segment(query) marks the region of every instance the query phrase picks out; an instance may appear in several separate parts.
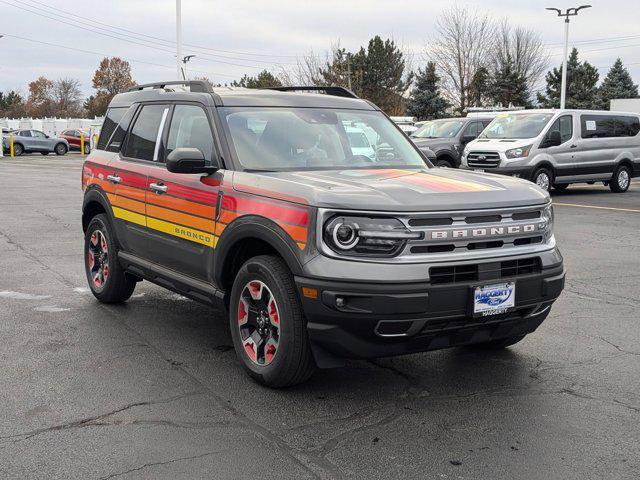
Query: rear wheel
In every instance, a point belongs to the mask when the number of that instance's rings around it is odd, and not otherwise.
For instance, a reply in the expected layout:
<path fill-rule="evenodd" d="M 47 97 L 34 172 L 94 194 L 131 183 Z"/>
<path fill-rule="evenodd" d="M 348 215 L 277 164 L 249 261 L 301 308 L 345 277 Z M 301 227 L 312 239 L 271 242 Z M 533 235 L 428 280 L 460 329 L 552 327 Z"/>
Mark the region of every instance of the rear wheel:
<path fill-rule="evenodd" d="M 616 193 L 623 193 L 627 191 L 630 185 L 631 176 L 631 172 L 628 166 L 624 165 L 620 165 L 616 170 L 609 184 L 611 190 Z"/>
<path fill-rule="evenodd" d="M 520 335 L 516 336 L 508 337 L 501 339 L 499 339 L 477 344 L 473 345 L 474 347 L 482 349 L 491 350 L 500 350 L 515 344 L 519 342 L 524 339 L 526 335 Z"/>
<path fill-rule="evenodd" d="M 85 267 L 88 284 L 93 294 L 102 303 L 118 303 L 126 301 L 133 293 L 136 283 L 135 279 L 127 274 L 117 260 L 117 249 L 112 229 L 106 214 L 98 214 L 91 220 L 85 234 Z"/>
<path fill-rule="evenodd" d="M 55 147 L 54 149 L 56 154 L 59 155 L 64 155 L 66 154 L 68 150 L 65 144 L 63 143 L 58 143 Z"/>
<path fill-rule="evenodd" d="M 14 144 L 14 149 L 13 147 L 14 152 L 14 156 L 20 156 L 24 153 L 24 149 L 22 145 L 20 144 Z"/>
<path fill-rule="evenodd" d="M 541 188 L 546 191 L 549 191 L 552 185 L 553 176 L 549 170 L 545 168 L 540 168 L 536 170 L 532 178 L 532 181 Z"/>
<path fill-rule="evenodd" d="M 262 255 L 248 260 L 240 269 L 234 281 L 230 299 L 229 317 L 231 332 L 236 353 L 246 372 L 258 382 L 271 387 L 285 387 L 303 382 L 311 376 L 315 368 L 305 321 L 293 278 L 285 263 L 278 256 Z"/>

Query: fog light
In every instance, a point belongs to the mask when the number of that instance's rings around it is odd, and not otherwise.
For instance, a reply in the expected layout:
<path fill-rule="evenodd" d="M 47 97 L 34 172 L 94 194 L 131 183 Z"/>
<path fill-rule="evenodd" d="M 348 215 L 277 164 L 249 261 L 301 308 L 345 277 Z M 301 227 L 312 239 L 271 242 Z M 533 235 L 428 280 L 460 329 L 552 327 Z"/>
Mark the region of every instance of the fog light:
<path fill-rule="evenodd" d="M 346 304 L 345 299 L 342 297 L 337 297 L 336 300 L 336 306 L 339 308 L 344 308 Z"/>

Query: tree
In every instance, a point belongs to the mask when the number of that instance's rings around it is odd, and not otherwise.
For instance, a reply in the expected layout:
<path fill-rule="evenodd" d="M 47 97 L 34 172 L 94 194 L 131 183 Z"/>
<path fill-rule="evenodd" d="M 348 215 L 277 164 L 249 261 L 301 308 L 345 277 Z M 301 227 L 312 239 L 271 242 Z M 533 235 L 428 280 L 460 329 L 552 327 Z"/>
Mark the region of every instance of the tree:
<path fill-rule="evenodd" d="M 638 85 L 633 83 L 632 78 L 619 57 L 614 63 L 604 79 L 599 89 L 598 93 L 601 105 L 605 108 L 609 107 L 611 99 L 634 98 L 638 97 Z"/>
<path fill-rule="evenodd" d="M 488 87 L 488 95 L 492 104 L 506 106 L 512 105 L 517 106 L 531 107 L 530 96 L 526 78 L 522 74 L 518 72 L 515 63 L 508 53 L 497 69 L 492 74 Z"/>
<path fill-rule="evenodd" d="M 498 25 L 496 39 L 493 43 L 494 47 L 491 55 L 493 68 L 497 71 L 508 68 L 525 81 L 529 92 L 533 91 L 549 63 L 549 54 L 545 49 L 540 34 L 532 30 L 521 27 L 514 27 L 504 18 Z"/>
<path fill-rule="evenodd" d="M 599 77 L 598 70 L 586 61 L 581 63 L 578 59 L 578 52 L 576 48 L 573 48 L 569 56 L 567 63 L 567 79 L 566 108 L 585 109 L 599 109 L 601 105 L 599 98 L 597 85 Z M 545 78 L 546 82 L 545 94 L 538 93 L 537 97 L 540 104 L 546 108 L 558 108 L 560 104 L 561 81 L 562 73 L 562 67 L 548 71 Z"/>
<path fill-rule="evenodd" d="M 79 80 L 71 78 L 63 78 L 54 82 L 51 94 L 56 108 L 56 115 L 62 117 L 78 117 L 82 115 L 82 110 L 80 84 Z"/>
<path fill-rule="evenodd" d="M 235 81 L 231 82 L 231 86 L 235 87 L 254 88 L 261 88 L 278 87 L 282 86 L 282 82 L 277 78 L 270 72 L 266 70 L 264 70 L 255 77 L 250 77 L 245 74 L 239 81 Z"/>
<path fill-rule="evenodd" d="M 450 104 L 442 97 L 439 89 L 440 79 L 436 72 L 436 66 L 434 62 L 428 62 L 424 70 L 419 69 L 415 79 L 415 85 L 411 92 L 410 98 L 407 107 L 407 113 L 420 119 L 431 119 L 441 117 Z"/>
<path fill-rule="evenodd" d="M 468 87 L 467 96 L 467 102 L 468 106 L 475 106 L 479 107 L 483 106 L 487 103 L 491 103 L 489 96 L 489 92 L 491 77 L 489 71 L 485 66 L 480 66 L 476 71 Z"/>
<path fill-rule="evenodd" d="M 26 106 L 26 115 L 33 117 L 45 117 L 54 116 L 56 113 L 55 103 L 53 96 L 54 82 L 41 75 L 39 78 L 29 83 L 29 95 Z"/>
<path fill-rule="evenodd" d="M 85 104 L 85 108 L 94 115 L 101 116 L 106 112 L 106 108 L 113 97 L 117 94 L 127 90 L 135 85 L 131 75 L 131 68 L 128 62 L 118 57 L 109 58 L 105 57 L 100 63 L 94 75 L 92 82 L 93 87 L 96 91 L 95 95 L 89 98 Z"/>
<path fill-rule="evenodd" d="M 5 92 L 0 92 L 0 117 L 17 118 L 25 116 L 25 103 L 21 94 L 16 91 L 12 90 Z"/>
<path fill-rule="evenodd" d="M 491 48 L 487 48 L 493 43 L 495 28 L 487 15 L 471 12 L 467 9 L 455 6 L 444 11 L 436 21 L 436 34 L 429 53 L 434 60 L 443 79 L 446 94 L 453 105 L 461 113 L 469 104 L 468 94 L 470 90 L 470 85 L 476 73 L 480 67 L 488 65 L 491 55 Z"/>

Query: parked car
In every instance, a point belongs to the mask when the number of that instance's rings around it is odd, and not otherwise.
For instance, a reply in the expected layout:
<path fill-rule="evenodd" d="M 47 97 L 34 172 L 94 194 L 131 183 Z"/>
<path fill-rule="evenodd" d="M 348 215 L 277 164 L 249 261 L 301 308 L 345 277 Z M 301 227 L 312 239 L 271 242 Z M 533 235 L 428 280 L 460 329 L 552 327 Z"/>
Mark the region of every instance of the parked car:
<path fill-rule="evenodd" d="M 91 150 L 90 143 L 90 134 L 88 130 L 78 129 L 68 129 L 63 131 L 59 136 L 64 139 L 68 142 L 70 150 L 81 150 L 81 134 L 84 135 L 84 150 L 85 154 L 89 154 Z"/>
<path fill-rule="evenodd" d="M 426 122 L 417 130 L 410 135 L 411 140 L 421 149 L 429 147 L 436 155 L 435 165 L 441 167 L 456 168 L 460 166 L 462 152 L 466 144 L 475 139 L 490 122 L 492 118 L 465 117 L 434 120 Z"/>
<path fill-rule="evenodd" d="M 414 124 L 416 119 L 415 117 L 397 116 L 390 116 L 391 120 L 398 125 L 399 128 L 408 135 L 412 133 L 418 129 Z"/>
<path fill-rule="evenodd" d="M 465 168 L 521 177 L 532 181 L 545 190 L 552 188 L 563 190 L 573 183 L 601 181 L 615 192 L 625 192 L 630 186 L 631 178 L 640 176 L 640 116 L 632 113 L 582 110 L 526 110 L 498 115 L 477 139 L 468 144 L 464 152 L 462 163 Z"/>
<path fill-rule="evenodd" d="M 69 149 L 68 141 L 62 138 L 51 137 L 40 131 L 36 130 L 18 130 L 13 132 L 14 155 L 19 156 L 25 153 L 38 152 L 44 155 L 54 152 L 58 155 L 63 155 L 67 153 Z M 5 152 L 10 152 L 10 139 L 8 134 L 3 137 L 3 147 Z"/>
<path fill-rule="evenodd" d="M 147 84 L 115 96 L 109 106 L 97 146 L 87 158 L 82 169 L 85 277 L 94 296 L 103 303 L 126 302 L 138 282 L 145 279 L 195 300 L 227 310 L 232 341 L 240 364 L 255 380 L 275 388 L 303 382 L 317 368 L 343 365 L 346 357 L 373 358 L 472 344 L 496 350 L 519 342 L 543 322 L 563 288 L 565 272 L 553 233 L 553 210 L 548 193 L 520 179 L 429 166 L 420 150 L 374 105 L 339 87 L 282 87 L 277 90 L 213 88 L 203 81 Z M 377 134 L 375 158 L 353 152 L 344 125 L 366 125 Z"/>

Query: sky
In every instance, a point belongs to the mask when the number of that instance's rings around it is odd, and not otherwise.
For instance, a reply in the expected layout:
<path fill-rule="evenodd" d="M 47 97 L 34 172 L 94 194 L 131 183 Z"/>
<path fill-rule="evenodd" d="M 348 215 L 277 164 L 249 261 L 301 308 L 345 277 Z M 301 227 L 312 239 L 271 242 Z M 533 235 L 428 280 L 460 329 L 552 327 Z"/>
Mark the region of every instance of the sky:
<path fill-rule="evenodd" d="M 276 73 L 283 69 L 292 69 L 297 57 L 313 52 L 324 55 L 336 42 L 349 50 L 357 50 L 376 34 L 394 39 L 412 59 L 415 68 L 427 62 L 424 49 L 435 37 L 435 19 L 454 2 L 430 0 L 225 0 L 182 0 L 183 55 L 196 54 L 188 66 L 188 75 L 206 75 L 216 83 L 227 83 L 245 74 L 254 75 L 264 68 Z M 0 61 L 0 91 L 15 89 L 27 94 L 29 82 L 41 75 L 51 78 L 72 77 L 80 80 L 83 95 L 92 94 L 91 78 L 103 56 L 120 56 L 130 62 L 134 81 L 141 83 L 175 79 L 175 0 L 84 0 L 0 0 Z M 621 57 L 636 81 L 640 83 L 640 2 L 627 0 L 592 0 L 593 7 L 572 18 L 570 25 L 570 46 L 575 43 L 580 52 L 580 58 L 599 68 L 602 79 L 616 58 Z M 481 2 L 458 2 L 457 5 L 485 12 L 495 19 L 507 18 L 512 24 L 538 30 L 550 55 L 550 67 L 559 65 L 562 57 L 563 21 L 544 8 L 550 6 L 563 8 L 581 5 L 557 0 L 539 1 L 485 0 Z"/>

